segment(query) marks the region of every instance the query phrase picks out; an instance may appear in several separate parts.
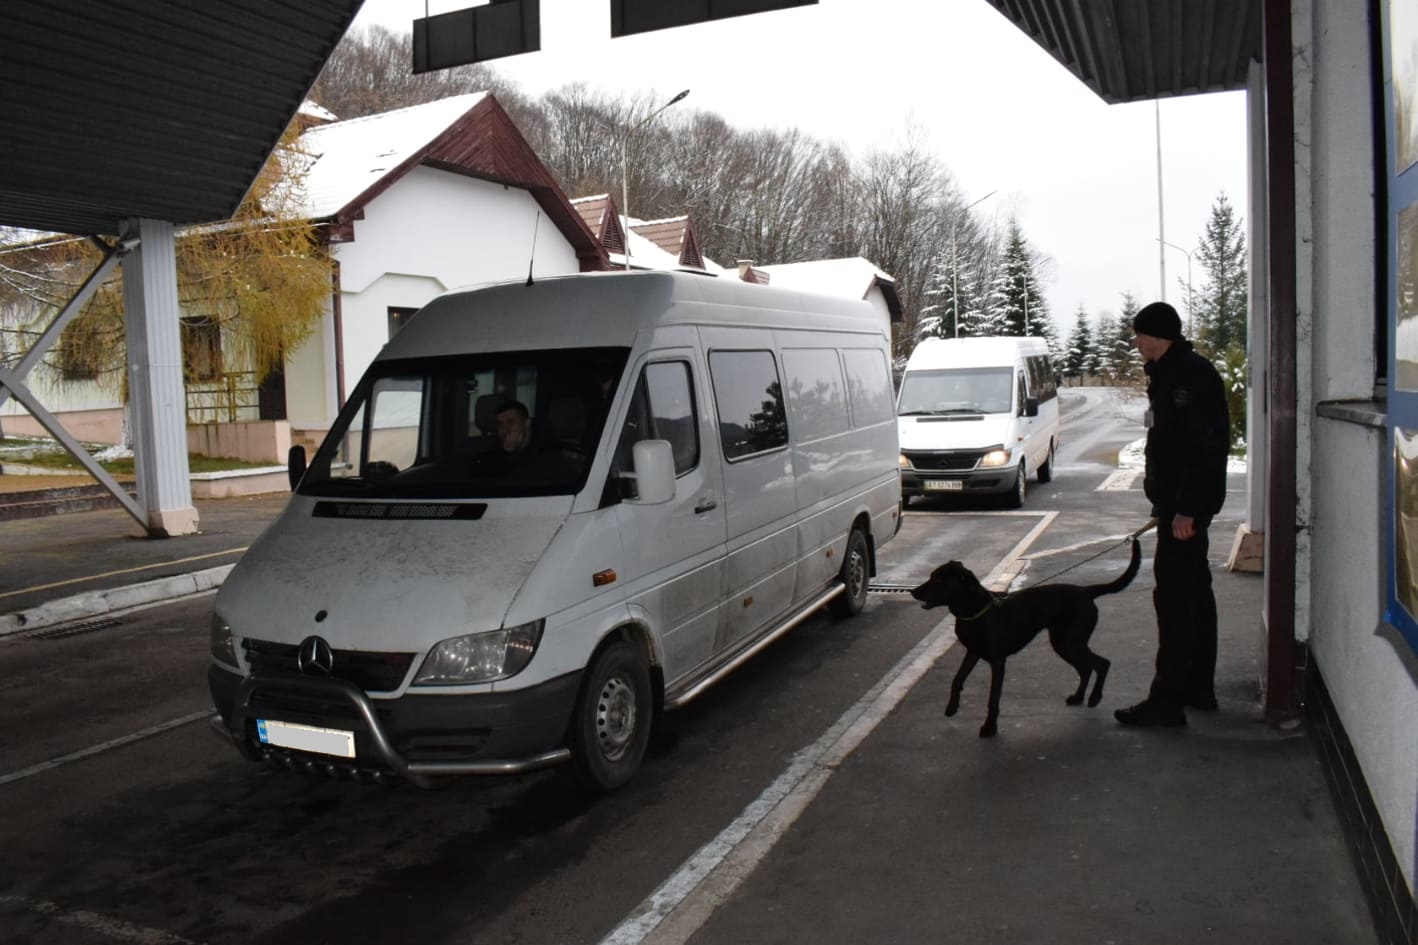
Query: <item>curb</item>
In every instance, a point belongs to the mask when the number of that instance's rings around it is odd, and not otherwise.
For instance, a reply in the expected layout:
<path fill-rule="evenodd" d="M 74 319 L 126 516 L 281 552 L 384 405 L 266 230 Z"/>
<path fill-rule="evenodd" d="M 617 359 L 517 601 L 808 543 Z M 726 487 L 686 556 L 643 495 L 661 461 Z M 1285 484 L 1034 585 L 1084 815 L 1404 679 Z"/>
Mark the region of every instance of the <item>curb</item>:
<path fill-rule="evenodd" d="M 234 565 L 228 564 L 204 570 L 171 576 L 132 585 L 85 593 L 49 602 L 27 610 L 0 616 L 0 638 L 10 635 L 103 615 L 124 613 L 151 604 L 169 601 L 215 589 L 221 584 Z"/>

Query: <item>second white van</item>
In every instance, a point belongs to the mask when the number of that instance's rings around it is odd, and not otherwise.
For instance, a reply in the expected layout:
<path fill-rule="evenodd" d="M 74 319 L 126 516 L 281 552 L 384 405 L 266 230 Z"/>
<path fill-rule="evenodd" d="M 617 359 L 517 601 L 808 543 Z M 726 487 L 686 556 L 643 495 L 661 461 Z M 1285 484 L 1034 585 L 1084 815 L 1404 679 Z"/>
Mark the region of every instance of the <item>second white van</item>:
<path fill-rule="evenodd" d="M 998 494 L 1012 507 L 1023 506 L 1030 473 L 1042 484 L 1052 479 L 1059 436 L 1059 416 L 1056 379 L 1044 340 L 1034 337 L 977 337 L 956 339 L 926 338 L 913 349 L 901 381 L 897 405 L 903 504 L 918 496 L 944 494 Z"/>

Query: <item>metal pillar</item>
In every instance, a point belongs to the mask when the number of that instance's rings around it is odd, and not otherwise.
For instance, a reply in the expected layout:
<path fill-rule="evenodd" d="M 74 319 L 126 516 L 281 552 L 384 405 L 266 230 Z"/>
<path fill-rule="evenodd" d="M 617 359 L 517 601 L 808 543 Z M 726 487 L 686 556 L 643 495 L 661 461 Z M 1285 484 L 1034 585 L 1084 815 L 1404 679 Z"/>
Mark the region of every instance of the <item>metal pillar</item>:
<path fill-rule="evenodd" d="M 186 416 L 173 224 L 144 218 L 134 222 L 140 237 L 139 247 L 124 261 L 124 299 L 129 377 L 129 402 L 138 496 L 146 514 L 145 527 L 151 537 L 169 537 L 197 532 L 199 516 L 192 502 L 187 455 Z"/>

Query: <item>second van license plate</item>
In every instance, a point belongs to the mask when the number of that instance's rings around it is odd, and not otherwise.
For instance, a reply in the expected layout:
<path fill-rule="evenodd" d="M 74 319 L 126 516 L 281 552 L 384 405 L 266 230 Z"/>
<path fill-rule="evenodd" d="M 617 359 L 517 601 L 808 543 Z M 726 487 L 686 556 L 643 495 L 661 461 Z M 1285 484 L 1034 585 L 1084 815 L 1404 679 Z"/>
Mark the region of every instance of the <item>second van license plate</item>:
<path fill-rule="evenodd" d="M 963 480 L 925 480 L 922 485 L 926 491 L 963 491 Z"/>

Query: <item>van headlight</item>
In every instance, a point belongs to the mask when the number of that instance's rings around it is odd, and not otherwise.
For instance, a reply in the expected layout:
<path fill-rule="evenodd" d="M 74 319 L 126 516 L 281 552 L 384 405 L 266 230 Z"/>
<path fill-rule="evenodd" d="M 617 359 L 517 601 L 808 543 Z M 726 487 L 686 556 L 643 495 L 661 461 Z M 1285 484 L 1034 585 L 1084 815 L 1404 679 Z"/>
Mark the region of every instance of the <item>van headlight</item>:
<path fill-rule="evenodd" d="M 899 467 L 905 469 L 910 469 L 914 468 L 913 465 L 909 459 L 904 453 L 899 456 Z"/>
<path fill-rule="evenodd" d="M 234 646 L 234 638 L 229 623 L 218 614 L 214 612 L 211 618 L 209 632 L 209 653 L 216 662 L 235 668 L 239 665 L 236 656 Z"/>
<path fill-rule="evenodd" d="M 997 448 L 988 451 L 980 461 L 981 467 L 995 467 L 1007 465 L 1010 461 L 1011 457 L 1011 451 L 1003 448 Z"/>
<path fill-rule="evenodd" d="M 544 619 L 494 631 L 470 634 L 441 641 L 431 649 L 411 684 L 424 686 L 484 683 L 511 677 L 526 667 L 536 650 L 544 627 Z"/>

